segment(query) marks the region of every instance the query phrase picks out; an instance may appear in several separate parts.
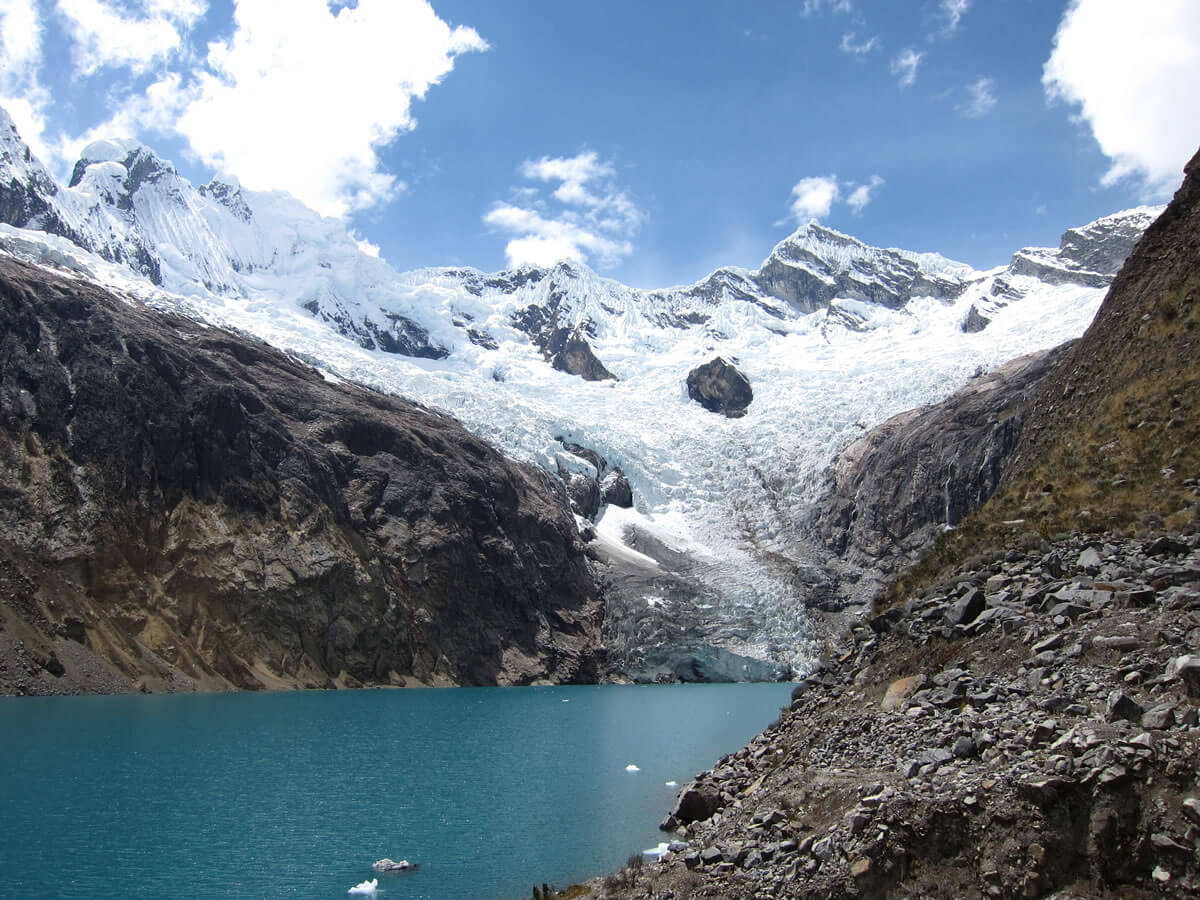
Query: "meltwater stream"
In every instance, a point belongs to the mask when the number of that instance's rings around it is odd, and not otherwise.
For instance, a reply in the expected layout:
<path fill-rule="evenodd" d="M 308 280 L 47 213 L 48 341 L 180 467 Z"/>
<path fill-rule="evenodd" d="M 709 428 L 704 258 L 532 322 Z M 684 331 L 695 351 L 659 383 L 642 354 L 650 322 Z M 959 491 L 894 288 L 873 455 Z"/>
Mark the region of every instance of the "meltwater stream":
<path fill-rule="evenodd" d="M 789 700 L 790 684 L 629 687 L 600 686 L 130 697 L 0 699 L 0 895 L 8 897 L 122 898 L 337 898 L 372 874 L 370 864 L 383 856 L 419 862 L 418 871 L 380 878 L 381 898 L 520 898 L 545 881 L 560 886 L 614 869 L 662 838 L 655 827 L 675 798 L 668 781 L 684 782 L 763 729 Z"/>

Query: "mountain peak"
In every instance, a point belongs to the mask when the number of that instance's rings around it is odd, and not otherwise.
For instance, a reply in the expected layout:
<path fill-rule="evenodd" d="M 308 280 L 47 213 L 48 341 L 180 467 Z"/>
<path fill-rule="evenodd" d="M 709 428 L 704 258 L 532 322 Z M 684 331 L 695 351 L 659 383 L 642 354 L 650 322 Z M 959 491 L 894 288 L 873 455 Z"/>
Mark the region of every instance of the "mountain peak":
<path fill-rule="evenodd" d="M 108 179 L 120 173 L 114 166 L 122 168 L 126 174 L 121 179 L 127 196 L 132 196 L 143 183 L 156 181 L 165 176 L 177 174 L 173 163 L 159 158 L 150 147 L 136 140 L 120 138 L 96 141 L 86 146 L 74 167 L 68 185 L 72 189 L 86 180 L 90 169 L 98 167 L 96 174 Z"/>

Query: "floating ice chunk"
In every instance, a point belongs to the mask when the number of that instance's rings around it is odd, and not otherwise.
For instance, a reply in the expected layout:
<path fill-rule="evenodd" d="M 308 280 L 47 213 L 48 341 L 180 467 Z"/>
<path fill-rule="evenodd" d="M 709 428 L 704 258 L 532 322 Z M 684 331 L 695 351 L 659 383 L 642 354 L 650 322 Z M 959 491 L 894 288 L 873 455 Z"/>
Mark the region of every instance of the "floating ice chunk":
<path fill-rule="evenodd" d="M 670 788 L 674 788 L 678 786 L 677 782 L 673 780 L 665 781 L 665 786 Z"/>
<path fill-rule="evenodd" d="M 625 771 L 632 773 L 640 772 L 640 767 L 634 764 L 630 764 L 625 767 Z"/>
<path fill-rule="evenodd" d="M 376 896 L 378 888 L 378 879 L 376 878 L 368 881 L 364 881 L 354 886 L 347 891 L 348 895 L 363 896 Z"/>
<path fill-rule="evenodd" d="M 659 860 L 670 850 L 670 846 L 668 842 L 661 842 L 655 847 L 642 851 L 642 855 L 648 857 Z"/>

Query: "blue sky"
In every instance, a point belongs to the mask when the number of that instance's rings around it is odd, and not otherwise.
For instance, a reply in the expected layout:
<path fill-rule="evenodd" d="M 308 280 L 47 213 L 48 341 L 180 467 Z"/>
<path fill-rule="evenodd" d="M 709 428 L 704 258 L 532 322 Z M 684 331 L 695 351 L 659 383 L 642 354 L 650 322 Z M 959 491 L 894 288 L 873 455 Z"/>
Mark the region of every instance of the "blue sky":
<path fill-rule="evenodd" d="M 601 4 L 537 0 L 288 0 L 0 0 L 0 100 L 44 161 L 64 176 L 86 142 L 101 136 L 137 136 L 199 184 L 224 169 L 255 189 L 287 189 L 326 214 L 336 215 L 399 269 L 459 263 L 492 270 L 517 262 L 573 257 L 628 283 L 649 287 L 692 281 L 723 263 L 755 267 L 778 241 L 811 217 L 875 244 L 936 251 L 979 267 L 1001 264 L 1020 246 L 1056 244 L 1061 230 L 1122 208 L 1168 197 L 1200 137 L 1200 6 L 1192 0 L 986 0 L 797 0 L 735 4 L 726 0 L 610 0 Z"/>

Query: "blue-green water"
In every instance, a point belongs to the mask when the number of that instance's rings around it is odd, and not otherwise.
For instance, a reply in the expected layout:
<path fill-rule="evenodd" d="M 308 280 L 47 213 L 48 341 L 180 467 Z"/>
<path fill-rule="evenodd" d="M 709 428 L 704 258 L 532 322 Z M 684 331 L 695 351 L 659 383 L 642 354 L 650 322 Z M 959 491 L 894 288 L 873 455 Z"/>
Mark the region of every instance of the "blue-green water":
<path fill-rule="evenodd" d="M 383 856 L 420 862 L 418 871 L 379 878 L 382 898 L 519 898 L 544 881 L 562 885 L 617 868 L 629 855 L 662 840 L 656 826 L 675 798 L 669 780 L 684 782 L 766 726 L 789 700 L 790 685 L 723 685 L 416 690 L 191 696 L 7 699 L 0 706 L 0 897 L 345 898 L 348 887 L 373 876 L 369 864 Z"/>

